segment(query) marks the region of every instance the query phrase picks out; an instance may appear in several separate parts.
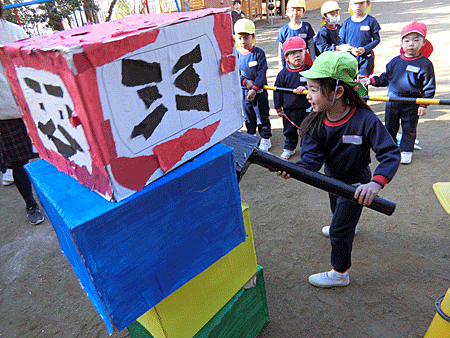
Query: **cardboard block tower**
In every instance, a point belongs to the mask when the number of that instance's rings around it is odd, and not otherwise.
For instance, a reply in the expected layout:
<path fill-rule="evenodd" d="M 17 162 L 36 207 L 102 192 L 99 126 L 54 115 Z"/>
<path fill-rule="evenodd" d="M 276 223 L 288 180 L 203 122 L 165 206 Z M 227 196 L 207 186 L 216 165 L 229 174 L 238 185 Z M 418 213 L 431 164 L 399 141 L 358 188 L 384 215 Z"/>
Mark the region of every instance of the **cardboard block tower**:
<path fill-rule="evenodd" d="M 230 14 L 220 8 L 193 12 L 156 15 L 136 15 L 117 21 L 26 39 L 0 47 L 0 57 L 20 107 L 34 145 L 43 159 L 26 166 L 41 203 L 58 236 L 61 248 L 104 322 L 109 333 L 129 327 L 129 332 L 145 332 L 151 337 L 217 337 L 231 329 L 246 333 L 242 337 L 256 335 L 268 319 L 262 270 L 258 270 L 247 206 L 241 204 L 234 164 L 232 149 L 217 143 L 242 127 L 238 70 L 231 30 Z M 247 305 L 259 303 L 258 316 L 231 327 L 227 323 L 236 319 Z"/>

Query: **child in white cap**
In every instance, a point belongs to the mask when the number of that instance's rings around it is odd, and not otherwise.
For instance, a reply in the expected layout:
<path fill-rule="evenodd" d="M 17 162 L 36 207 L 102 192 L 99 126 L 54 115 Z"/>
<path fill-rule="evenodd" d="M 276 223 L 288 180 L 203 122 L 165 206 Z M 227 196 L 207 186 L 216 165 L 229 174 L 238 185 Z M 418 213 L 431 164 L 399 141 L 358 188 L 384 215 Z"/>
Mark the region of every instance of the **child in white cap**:
<path fill-rule="evenodd" d="M 435 93 L 435 76 L 432 62 L 421 52 L 426 42 L 427 27 L 424 23 L 416 22 L 412 22 L 404 27 L 401 32 L 401 37 L 402 53 L 391 60 L 386 67 L 386 71 L 379 76 L 375 76 L 369 79 L 367 78 L 360 80 L 365 85 L 372 85 L 378 87 L 388 86 L 388 96 L 395 98 L 403 97 L 418 98 L 433 98 Z M 400 144 L 401 156 L 401 164 L 407 164 L 411 163 L 417 131 L 418 120 L 420 116 L 424 116 L 427 112 L 427 105 L 408 104 L 393 102 L 387 102 L 385 109 L 385 125 L 394 140 L 395 140 L 401 123 L 402 129 L 402 136 Z"/>
<path fill-rule="evenodd" d="M 348 270 L 351 265 L 351 254 L 355 230 L 364 206 L 370 205 L 374 198 L 385 185 L 392 180 L 399 166 L 400 152 L 395 142 L 379 119 L 361 97 L 367 93 L 366 88 L 354 81 L 358 71 L 356 58 L 345 52 L 327 51 L 320 55 L 309 70 L 299 73 L 307 79 L 308 92 L 307 98 L 313 110 L 305 119 L 300 127 L 302 142 L 301 160 L 296 163 L 312 171 L 319 171 L 324 164 L 324 174 L 357 187 L 352 201 L 329 193 L 329 200 L 333 215 L 329 231 L 331 246 L 331 271 L 311 275 L 308 280 L 314 286 L 323 287 L 347 286 L 350 282 Z M 371 161 L 370 150 L 375 151 L 375 157 L 379 163 L 372 177 L 369 165 Z M 285 172 L 277 172 L 280 177 L 290 178 Z"/>

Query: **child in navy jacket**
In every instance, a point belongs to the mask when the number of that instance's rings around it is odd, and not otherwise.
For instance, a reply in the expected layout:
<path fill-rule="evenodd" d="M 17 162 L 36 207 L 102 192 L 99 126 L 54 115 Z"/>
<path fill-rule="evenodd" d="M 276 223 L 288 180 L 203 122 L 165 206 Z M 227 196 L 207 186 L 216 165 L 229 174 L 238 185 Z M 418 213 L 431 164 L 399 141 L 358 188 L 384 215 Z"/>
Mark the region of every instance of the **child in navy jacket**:
<path fill-rule="evenodd" d="M 325 23 L 319 30 L 315 38 L 316 50 L 316 56 L 317 56 L 326 51 L 333 51 L 337 50 L 336 46 L 338 46 L 340 42 L 339 32 L 341 27 L 339 24 L 340 17 L 339 12 L 340 12 L 340 8 L 337 2 L 331 0 L 327 1 L 322 5 L 321 10 L 322 19 Z"/>
<path fill-rule="evenodd" d="M 366 85 L 372 85 L 377 87 L 388 86 L 388 97 L 432 98 L 433 98 L 435 93 L 435 78 L 433 64 L 428 58 L 421 54 L 421 50 L 425 43 L 427 28 L 425 24 L 417 22 L 412 22 L 403 28 L 401 32 L 402 44 L 402 49 L 404 53 L 392 59 L 386 66 L 386 71 L 379 76 L 375 76 L 370 79 L 362 79 L 361 82 Z M 392 102 L 387 102 L 385 110 L 385 124 L 394 141 L 401 123 L 402 129 L 402 137 L 400 145 L 401 155 L 401 164 L 411 164 L 416 136 L 417 125 L 420 116 L 424 116 L 427 112 L 427 105 L 408 104 Z"/>
<path fill-rule="evenodd" d="M 263 87 L 267 82 L 266 73 L 268 68 L 265 54 L 263 50 L 255 46 L 255 25 L 250 19 L 239 19 L 234 26 L 235 34 L 235 39 L 239 48 L 238 52 L 238 56 L 243 105 L 243 109 L 247 131 L 250 134 L 255 134 L 257 128 L 261 138 L 259 149 L 267 151 L 271 148 L 271 143 L 270 139 L 272 135 L 269 114 L 270 109 L 268 99 L 268 93 Z"/>
<path fill-rule="evenodd" d="M 299 141 L 298 128 L 308 113 L 310 106 L 305 95 L 300 95 L 302 91 L 306 89 L 306 79 L 299 74 L 302 71 L 310 69 L 310 66 L 304 64 L 306 44 L 302 38 L 298 37 L 292 37 L 285 41 L 283 45 L 283 49 L 286 61 L 286 67 L 281 70 L 278 74 L 275 83 L 275 87 L 295 88 L 295 93 L 285 93 L 276 91 L 273 93 L 274 101 L 274 107 L 280 117 L 283 117 L 283 133 L 285 137 L 284 149 L 281 158 L 288 159 L 294 154 Z"/>
<path fill-rule="evenodd" d="M 234 26 L 236 22 L 240 19 L 245 18 L 245 14 L 241 9 L 241 1 L 239 0 L 234 0 L 233 3 L 234 10 L 231 13 L 233 28 L 233 33 L 234 31 Z"/>
<path fill-rule="evenodd" d="M 360 96 L 368 92 L 354 81 L 358 72 L 356 59 L 347 53 L 336 51 L 328 51 L 320 55 L 310 69 L 301 73 L 307 80 L 308 91 L 307 98 L 311 105 L 312 111 L 301 124 L 302 149 L 301 158 L 298 164 L 310 170 L 319 171 L 323 165 L 325 174 L 349 184 L 357 186 L 353 201 L 329 193 L 330 204 L 333 215 L 329 231 L 331 246 L 331 271 L 310 275 L 309 281 L 313 286 L 322 287 L 347 286 L 350 282 L 348 270 L 351 265 L 352 246 L 356 227 L 364 206 L 370 205 L 374 198 L 385 185 L 392 180 L 398 168 L 400 160 L 400 151 L 382 123 Z M 369 165 L 371 161 L 370 150 L 375 151 L 375 157 L 379 163 L 372 177 Z M 290 178 L 285 172 L 277 172 L 280 177 Z"/>

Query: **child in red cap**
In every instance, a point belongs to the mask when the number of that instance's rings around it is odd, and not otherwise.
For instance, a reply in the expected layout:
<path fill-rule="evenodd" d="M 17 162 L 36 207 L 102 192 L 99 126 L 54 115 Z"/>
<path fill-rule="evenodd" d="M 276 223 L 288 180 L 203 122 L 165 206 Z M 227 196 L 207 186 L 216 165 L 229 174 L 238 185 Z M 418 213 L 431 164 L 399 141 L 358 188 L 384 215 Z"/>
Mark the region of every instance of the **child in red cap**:
<path fill-rule="evenodd" d="M 386 71 L 379 76 L 375 76 L 371 78 L 360 79 L 362 84 L 378 87 L 388 86 L 388 97 L 434 98 L 435 92 L 435 78 L 433 64 L 423 53 L 431 49 L 426 47 L 426 40 L 427 28 L 424 23 L 416 22 L 412 22 L 403 28 L 401 32 L 401 43 L 402 47 L 400 55 L 392 59 L 386 66 Z M 385 124 L 391 136 L 395 140 L 401 123 L 402 129 L 402 138 L 400 143 L 401 157 L 401 164 L 411 164 L 416 136 L 416 131 L 419 118 L 427 113 L 427 106 L 423 105 L 388 102 L 385 109 Z"/>
<path fill-rule="evenodd" d="M 278 74 L 274 85 L 280 87 L 295 88 L 295 93 L 284 93 L 275 91 L 273 95 L 274 97 L 274 107 L 280 117 L 283 117 L 283 133 L 285 137 L 284 149 L 281 158 L 288 159 L 294 154 L 299 140 L 298 128 L 308 113 L 310 106 L 305 95 L 299 95 L 302 91 L 306 89 L 306 79 L 299 74 L 300 71 L 304 71 L 311 68 L 304 63 L 306 50 L 306 42 L 300 37 L 291 37 L 283 43 L 283 51 L 286 65 Z"/>

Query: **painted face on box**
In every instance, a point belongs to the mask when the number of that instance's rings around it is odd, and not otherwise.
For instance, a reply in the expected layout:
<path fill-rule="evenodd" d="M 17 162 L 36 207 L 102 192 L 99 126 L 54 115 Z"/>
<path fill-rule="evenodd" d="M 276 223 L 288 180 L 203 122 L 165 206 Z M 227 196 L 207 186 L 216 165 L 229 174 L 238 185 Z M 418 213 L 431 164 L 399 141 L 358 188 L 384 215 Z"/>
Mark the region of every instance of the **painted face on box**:
<path fill-rule="evenodd" d="M 219 76 L 219 72 L 211 72 L 211 69 L 217 69 L 217 60 L 207 56 L 215 53 L 206 37 L 201 36 L 196 39 L 182 42 L 154 49 L 153 45 L 140 49 L 138 53 L 133 53 L 125 58 L 110 63 L 98 68 L 97 72 L 99 81 L 102 85 L 100 88 L 104 117 L 111 119 L 117 152 L 129 156 L 136 156 L 165 139 L 169 139 L 173 134 L 185 131 L 200 123 L 206 118 L 223 110 L 221 82 Z M 113 77 L 112 74 L 121 74 Z"/>
<path fill-rule="evenodd" d="M 60 77 L 50 72 L 27 67 L 17 67 L 17 72 L 19 83 L 22 89 L 33 119 L 35 121 L 39 136 L 46 148 L 59 154 L 68 160 L 78 163 L 83 163 L 91 172 L 91 162 L 88 143 L 81 125 L 75 127 L 71 124 L 71 120 L 74 110 L 74 106 L 71 98 L 63 82 Z"/>

